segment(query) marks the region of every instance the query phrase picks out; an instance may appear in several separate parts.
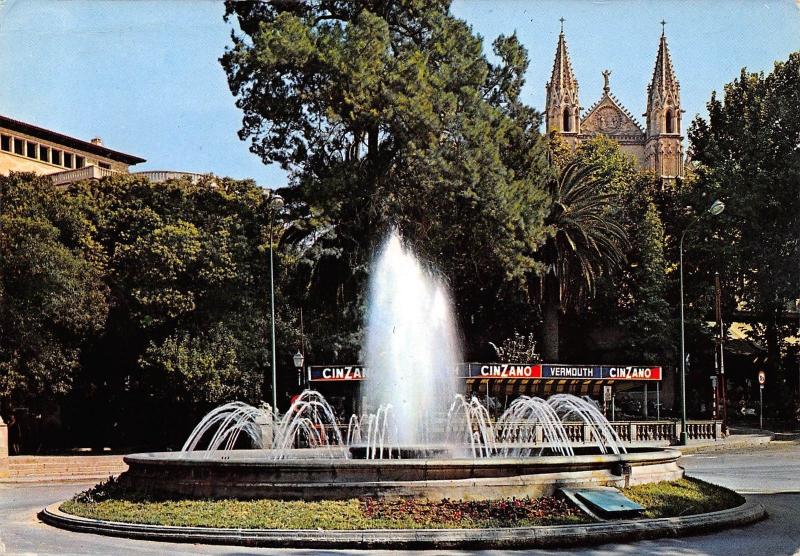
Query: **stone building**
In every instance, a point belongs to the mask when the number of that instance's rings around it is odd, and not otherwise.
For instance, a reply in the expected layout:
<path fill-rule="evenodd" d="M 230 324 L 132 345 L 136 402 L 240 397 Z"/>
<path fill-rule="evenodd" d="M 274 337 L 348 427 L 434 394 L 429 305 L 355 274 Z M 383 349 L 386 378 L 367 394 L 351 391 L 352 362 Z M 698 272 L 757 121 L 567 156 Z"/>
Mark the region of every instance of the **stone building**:
<path fill-rule="evenodd" d="M 579 98 L 579 87 L 572 68 L 564 34 L 562 21 L 551 78 L 546 87 L 546 127 L 548 134 L 556 133 L 572 147 L 598 134 L 607 136 L 618 142 L 623 151 L 633 156 L 642 167 L 651 169 L 664 180 L 673 180 L 683 176 L 684 160 L 681 131 L 680 87 L 673 69 L 665 35 L 662 30 L 651 83 L 648 87 L 644 128 L 611 92 L 609 82 L 610 70 L 603 71 L 604 85 L 602 97 L 583 113 Z"/>
<path fill-rule="evenodd" d="M 103 143 L 99 137 L 85 141 L 8 117 L 0 115 L 0 175 L 7 175 L 11 172 L 31 172 L 41 175 L 48 175 L 56 186 L 65 186 L 71 183 L 86 180 L 95 180 L 116 174 L 129 174 L 144 177 L 155 183 L 173 179 L 188 179 L 196 184 L 212 174 L 167 170 L 157 170 L 130 172 L 131 166 L 145 162 L 145 159 L 108 148 Z"/>
<path fill-rule="evenodd" d="M 14 119 L 0 115 L 0 174 L 7 175 L 12 171 L 19 172 L 32 172 L 42 175 L 51 175 L 55 183 L 67 183 L 81 179 L 99 178 L 114 173 L 127 173 L 131 165 L 146 162 L 142 158 L 116 151 L 104 146 L 99 138 L 85 141 Z"/>

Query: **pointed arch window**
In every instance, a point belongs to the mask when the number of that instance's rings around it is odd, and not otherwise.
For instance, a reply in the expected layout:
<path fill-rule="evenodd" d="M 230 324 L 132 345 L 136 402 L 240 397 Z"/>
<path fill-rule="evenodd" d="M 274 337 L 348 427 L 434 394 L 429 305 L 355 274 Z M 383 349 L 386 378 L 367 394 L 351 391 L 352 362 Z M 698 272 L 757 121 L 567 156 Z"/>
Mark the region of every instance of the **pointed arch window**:
<path fill-rule="evenodd" d="M 675 127 L 675 121 L 673 109 L 669 108 L 666 113 L 666 133 L 670 134 L 676 132 Z"/>
<path fill-rule="evenodd" d="M 564 108 L 562 120 L 563 118 L 562 130 L 565 132 L 572 132 L 571 125 L 571 117 L 569 108 Z"/>

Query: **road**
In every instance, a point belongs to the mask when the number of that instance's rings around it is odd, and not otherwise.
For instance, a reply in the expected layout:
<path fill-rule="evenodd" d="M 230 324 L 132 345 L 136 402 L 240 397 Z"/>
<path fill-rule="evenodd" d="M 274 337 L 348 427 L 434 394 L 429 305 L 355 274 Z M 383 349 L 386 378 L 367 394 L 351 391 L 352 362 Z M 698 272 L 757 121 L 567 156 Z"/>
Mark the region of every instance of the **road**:
<path fill-rule="evenodd" d="M 624 544 L 606 545 L 586 549 L 531 551 L 525 553 L 544 555 L 584 554 L 596 556 L 653 554 L 658 556 L 675 555 L 710 555 L 733 556 L 741 554 L 755 554 L 773 556 L 800 554 L 800 443 L 773 443 L 768 446 L 734 451 L 692 454 L 680 460 L 689 475 L 732 488 L 765 505 L 770 515 L 769 519 L 748 527 L 701 536 Z M 195 555 L 202 554 L 234 555 L 251 554 L 365 554 L 358 551 L 281 550 L 149 542 L 75 533 L 53 528 L 39 522 L 35 514 L 44 506 L 69 497 L 75 492 L 91 486 L 74 484 L 26 485 L 0 484 L 0 554 L 50 554 L 62 556 L 73 554 Z M 508 551 L 483 551 L 482 554 L 522 554 Z M 458 551 L 436 551 L 435 554 L 470 554 Z M 384 551 L 377 554 L 396 555 L 396 551 Z"/>

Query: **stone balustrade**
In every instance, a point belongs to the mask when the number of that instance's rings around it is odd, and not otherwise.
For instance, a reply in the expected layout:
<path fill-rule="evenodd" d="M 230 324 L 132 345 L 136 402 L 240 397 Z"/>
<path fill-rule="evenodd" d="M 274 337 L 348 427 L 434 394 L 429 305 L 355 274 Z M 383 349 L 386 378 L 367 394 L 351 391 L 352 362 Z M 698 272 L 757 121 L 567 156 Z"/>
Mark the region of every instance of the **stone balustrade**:
<path fill-rule="evenodd" d="M 155 183 L 160 183 L 172 179 L 189 179 L 194 184 L 198 183 L 203 178 L 210 175 L 190 172 L 174 171 L 141 171 L 139 172 L 133 172 L 132 175 L 144 177 Z"/>
<path fill-rule="evenodd" d="M 86 180 L 98 180 L 102 178 L 123 173 L 118 171 L 99 167 L 100 166 L 90 165 L 83 168 L 54 173 L 49 175 L 54 184 L 58 186 L 64 186 L 73 183 Z M 129 175 L 143 177 L 155 183 L 159 183 L 173 179 L 189 179 L 194 185 L 202 179 L 211 175 L 190 172 L 174 171 L 141 171 L 132 173 Z"/>
<path fill-rule="evenodd" d="M 615 421 L 610 423 L 620 439 L 624 444 L 637 445 L 653 445 L 663 446 L 676 444 L 681 432 L 681 421 L 663 421 Z M 687 428 L 688 439 L 698 441 L 723 440 L 722 421 L 687 421 Z M 540 425 L 523 424 L 518 427 L 513 428 L 513 433 L 501 440 L 505 442 L 538 443 L 543 442 L 544 432 Z M 564 428 L 568 439 L 575 444 L 592 444 L 597 441 L 593 438 L 593 427 L 583 422 L 566 422 Z M 333 444 L 335 435 L 331 427 L 326 427 L 328 440 Z M 338 425 L 343 438 L 347 437 L 347 425 Z"/>
<path fill-rule="evenodd" d="M 83 168 L 54 173 L 49 175 L 54 185 L 59 186 L 86 180 L 99 179 L 121 173 L 121 172 L 92 165 Z"/>
<path fill-rule="evenodd" d="M 689 421 L 687 424 L 687 433 L 689 439 L 708 440 L 715 440 L 720 437 L 721 429 L 721 422 L 715 421 Z M 717 425 L 720 425 L 720 431 L 717 430 Z"/>

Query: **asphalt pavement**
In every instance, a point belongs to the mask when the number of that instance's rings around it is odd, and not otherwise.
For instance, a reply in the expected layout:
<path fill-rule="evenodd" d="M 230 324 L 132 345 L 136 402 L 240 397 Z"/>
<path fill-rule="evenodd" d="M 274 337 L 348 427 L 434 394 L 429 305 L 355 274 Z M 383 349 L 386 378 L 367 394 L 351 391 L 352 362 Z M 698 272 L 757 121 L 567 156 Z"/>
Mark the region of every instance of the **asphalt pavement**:
<path fill-rule="evenodd" d="M 593 548 L 528 551 L 524 554 L 554 555 L 575 554 L 600 555 L 719 555 L 723 556 L 752 555 L 778 556 L 800 554 L 800 442 L 786 442 L 737 450 L 689 454 L 681 460 L 689 475 L 734 489 L 763 504 L 770 514 L 770 518 L 754 525 L 702 536 L 599 546 Z M 251 549 L 243 547 L 181 544 L 131 540 L 58 530 L 39 522 L 36 513 L 47 505 L 67 498 L 90 485 L 70 484 L 0 484 L 0 554 L 50 554 L 63 556 L 73 554 L 195 555 L 200 554 L 236 555 L 251 554 L 365 554 L 365 551 L 342 551 Z M 465 551 L 433 551 L 426 554 L 471 554 Z M 485 551 L 480 554 L 521 554 L 513 551 Z M 397 551 L 373 551 L 372 553 L 394 555 Z"/>

